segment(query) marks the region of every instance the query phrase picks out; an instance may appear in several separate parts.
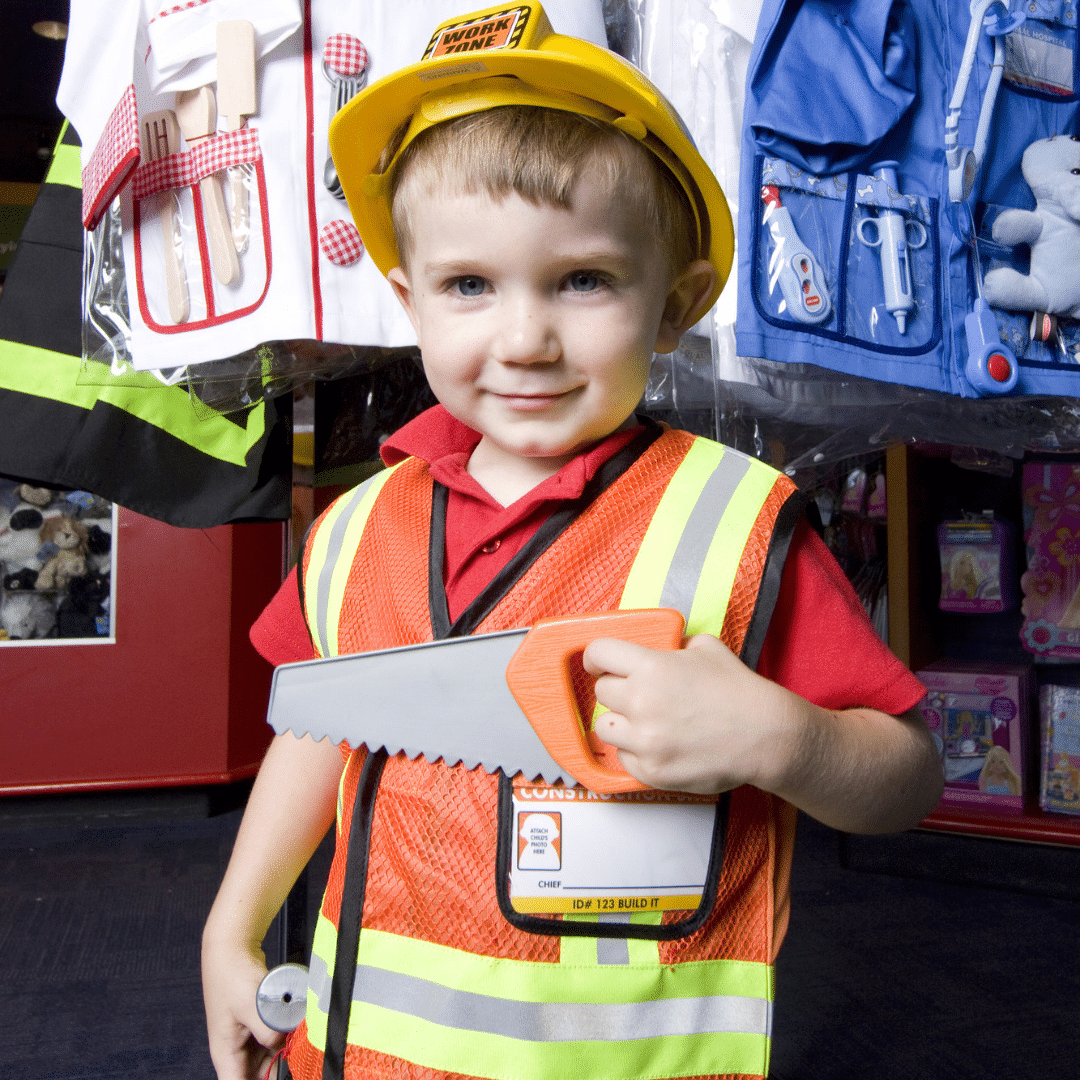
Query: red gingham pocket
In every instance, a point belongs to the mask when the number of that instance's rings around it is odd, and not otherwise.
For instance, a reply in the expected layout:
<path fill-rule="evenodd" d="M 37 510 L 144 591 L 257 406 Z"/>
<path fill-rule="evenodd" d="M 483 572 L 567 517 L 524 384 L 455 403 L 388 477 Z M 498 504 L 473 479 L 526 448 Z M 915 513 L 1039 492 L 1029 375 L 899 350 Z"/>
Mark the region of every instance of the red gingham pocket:
<path fill-rule="evenodd" d="M 134 86 L 128 86 L 109 118 L 90 158 L 82 171 L 82 223 L 87 230 L 93 230 L 98 224 L 115 195 L 126 182 L 131 172 L 138 164 L 140 157 L 138 114 Z"/>

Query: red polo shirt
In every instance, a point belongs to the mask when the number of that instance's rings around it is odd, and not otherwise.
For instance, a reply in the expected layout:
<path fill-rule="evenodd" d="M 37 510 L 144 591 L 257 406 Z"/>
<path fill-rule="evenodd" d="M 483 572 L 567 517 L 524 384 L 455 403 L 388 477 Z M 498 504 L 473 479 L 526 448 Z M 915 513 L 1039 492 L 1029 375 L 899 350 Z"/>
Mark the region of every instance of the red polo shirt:
<path fill-rule="evenodd" d="M 779 596 L 757 668 L 761 674 L 823 707 L 837 709 L 862 705 L 897 715 L 916 705 L 926 690 L 878 638 L 850 583 L 821 539 L 804 522 L 796 530 L 784 568 Z M 436 405 L 400 429 L 382 447 L 382 457 L 388 465 L 413 455 L 429 463 L 431 475 L 450 490 L 446 516 L 445 582 L 450 618 L 454 620 L 497 572 L 514 556 L 561 501 L 577 497 L 598 468 L 630 441 L 641 428 L 616 433 L 584 452 L 509 507 L 500 506 L 467 472 L 465 466 L 480 436 Z M 252 628 L 251 641 L 272 665 L 316 658 L 300 606 L 294 569 Z"/>

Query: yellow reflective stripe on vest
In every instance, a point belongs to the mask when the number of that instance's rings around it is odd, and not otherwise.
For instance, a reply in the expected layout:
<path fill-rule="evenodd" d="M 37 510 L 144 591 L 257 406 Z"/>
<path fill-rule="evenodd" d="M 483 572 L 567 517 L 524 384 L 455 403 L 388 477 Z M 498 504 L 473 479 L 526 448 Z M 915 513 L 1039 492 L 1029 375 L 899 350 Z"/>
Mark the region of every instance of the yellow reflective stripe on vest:
<path fill-rule="evenodd" d="M 348 1041 L 434 1069 L 486 1077 L 513 1077 L 517 1080 L 549 1080 L 551 1076 L 572 1075 L 578 1080 L 605 1080 L 633 1076 L 678 1077 L 723 1072 L 765 1074 L 773 997 L 772 969 L 766 964 L 727 960 L 701 961 L 673 965 L 573 966 L 486 957 L 368 928 L 361 933 Z M 334 946 L 333 924 L 321 917 L 316 932 L 309 978 L 308 1035 L 315 1046 L 324 1045 Z"/>
<path fill-rule="evenodd" d="M 330 508 L 312 537 L 307 571 L 303 580 L 308 622 L 314 643 L 321 657 L 337 656 L 339 619 L 352 562 L 368 517 L 379 493 L 397 466 L 378 473 L 338 499 Z"/>
<path fill-rule="evenodd" d="M 653 517 L 630 572 L 620 602 L 620 608 L 669 607 L 683 612 L 687 634 L 720 632 L 742 554 L 759 513 L 775 483 L 778 473 L 758 460 L 701 437 L 695 441 L 669 483 Z"/>

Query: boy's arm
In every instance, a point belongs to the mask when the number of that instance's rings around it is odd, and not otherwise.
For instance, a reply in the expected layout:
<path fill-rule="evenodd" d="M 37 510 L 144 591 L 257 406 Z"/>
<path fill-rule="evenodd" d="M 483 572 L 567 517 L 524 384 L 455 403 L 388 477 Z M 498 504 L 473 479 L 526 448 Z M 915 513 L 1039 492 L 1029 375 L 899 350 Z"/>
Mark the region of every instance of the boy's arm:
<path fill-rule="evenodd" d="M 256 990 L 266 970 L 261 944 L 271 923 L 306 864 L 333 822 L 343 761 L 339 748 L 326 740 L 319 742 L 286 734 L 275 737 L 262 764 L 246 808 L 228 867 L 204 929 L 202 947 L 203 986 L 211 1057 L 220 1080 L 246 1080 L 263 1075 L 282 1036 L 263 1025 L 256 1012 Z"/>
<path fill-rule="evenodd" d="M 726 646 L 710 635 L 697 635 L 678 652 L 656 651 L 613 639 L 595 640 L 585 651 L 585 668 L 597 677 L 597 700 L 611 710 L 596 722 L 597 735 L 620 749 L 620 757 L 628 771 L 650 786 L 703 793 L 720 792 L 747 783 L 776 794 L 831 827 L 850 832 L 890 832 L 914 826 L 928 814 L 940 797 L 943 781 L 940 758 L 920 714 L 914 709 L 898 718 L 867 707 L 833 711 L 821 708 L 750 670 Z"/>

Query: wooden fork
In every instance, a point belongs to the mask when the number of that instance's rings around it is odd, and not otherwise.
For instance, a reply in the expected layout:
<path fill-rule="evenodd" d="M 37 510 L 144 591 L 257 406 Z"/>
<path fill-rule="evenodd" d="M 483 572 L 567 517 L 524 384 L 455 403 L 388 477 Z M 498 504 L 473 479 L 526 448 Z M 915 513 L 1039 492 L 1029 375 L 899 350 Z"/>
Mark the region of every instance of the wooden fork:
<path fill-rule="evenodd" d="M 180 230 L 180 209 L 176 193 L 165 191 L 156 200 L 156 210 L 161 222 L 168 310 L 173 323 L 179 324 L 187 320 L 189 313 L 189 296 Z M 140 147 L 143 164 L 180 152 L 180 132 L 176 116 L 172 110 L 162 110 L 146 114 L 140 118 Z"/>

